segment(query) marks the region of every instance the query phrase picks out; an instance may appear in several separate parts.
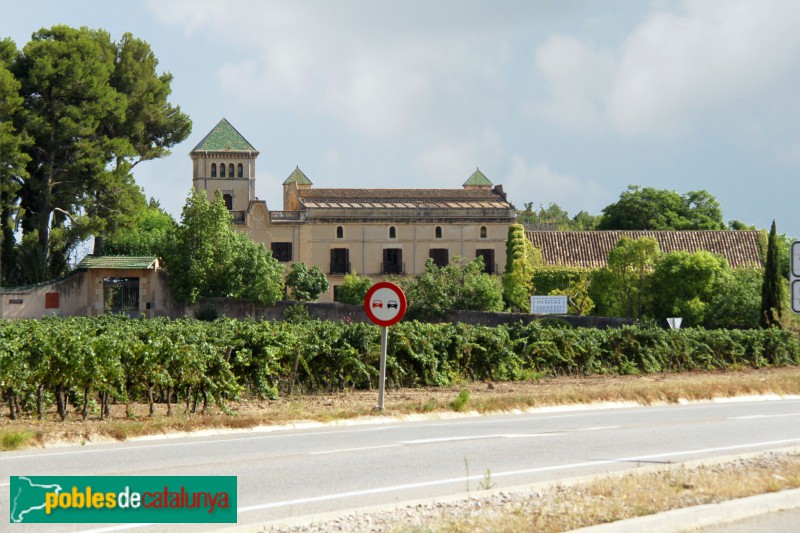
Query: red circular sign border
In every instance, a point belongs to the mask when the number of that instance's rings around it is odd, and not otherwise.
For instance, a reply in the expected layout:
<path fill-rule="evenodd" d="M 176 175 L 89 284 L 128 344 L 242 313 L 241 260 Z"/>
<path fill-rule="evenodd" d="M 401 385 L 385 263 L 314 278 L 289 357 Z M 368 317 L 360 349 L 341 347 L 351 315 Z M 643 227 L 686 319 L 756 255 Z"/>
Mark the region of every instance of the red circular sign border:
<path fill-rule="evenodd" d="M 364 309 L 369 319 L 374 323 L 380 326 L 386 327 L 391 326 L 399 322 L 404 316 L 407 310 L 407 299 L 404 293 L 400 287 L 393 283 L 385 281 L 381 281 L 372 286 L 368 291 L 364 300 Z M 374 293 L 381 288 L 389 289 L 397 293 L 400 301 L 400 307 L 397 316 L 390 320 L 386 321 L 379 319 L 373 314 L 369 304 L 371 298 Z"/>

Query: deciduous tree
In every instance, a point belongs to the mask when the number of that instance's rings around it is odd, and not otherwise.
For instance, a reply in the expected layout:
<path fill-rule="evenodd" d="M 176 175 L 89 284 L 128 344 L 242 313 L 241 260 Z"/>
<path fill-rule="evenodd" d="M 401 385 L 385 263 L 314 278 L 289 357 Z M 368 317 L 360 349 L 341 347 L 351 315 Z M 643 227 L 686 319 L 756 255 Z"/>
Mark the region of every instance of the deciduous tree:
<path fill-rule="evenodd" d="M 484 261 L 480 257 L 470 262 L 465 262 L 456 257 L 452 263 L 440 268 L 430 258 L 426 263 L 426 271 L 412 280 L 407 280 L 401 283 L 406 293 L 409 303 L 409 316 L 424 319 L 441 318 L 454 311 L 463 310 L 488 311 L 499 311 L 503 309 L 502 296 L 502 289 L 497 277 L 484 273 Z"/>
<path fill-rule="evenodd" d="M 719 203 L 711 194 L 704 190 L 694 191 L 681 195 L 674 191 L 630 185 L 620 196 L 618 201 L 604 208 L 597 229 L 606 230 L 721 230 L 726 228 Z"/>
<path fill-rule="evenodd" d="M 279 299 L 283 291 L 282 275 L 283 267 L 262 245 L 252 241 L 244 234 L 235 232 L 230 215 L 219 192 L 212 203 L 208 202 L 205 192 L 193 189 L 184 207 L 181 222 L 165 251 L 163 258 L 168 275 L 167 281 L 175 297 L 182 301 L 194 303 L 201 297 L 222 297 L 245 298 L 263 305 L 270 305 Z"/>
<path fill-rule="evenodd" d="M 372 285 L 372 281 L 368 277 L 359 275 L 355 272 L 344 276 L 343 283 L 339 288 L 338 293 L 338 302 L 354 305 L 362 305 L 368 291 Z"/>
<path fill-rule="evenodd" d="M 657 259 L 660 253 L 658 242 L 654 239 L 646 237 L 634 240 L 623 236 L 609 253 L 608 260 L 608 266 L 598 271 L 594 276 L 592 282 L 594 295 L 600 293 L 605 299 L 603 309 L 607 312 L 618 315 L 632 317 L 641 317 L 645 311 L 647 291 L 650 278 Z"/>
<path fill-rule="evenodd" d="M 316 300 L 320 294 L 328 290 L 329 284 L 325 275 L 317 266 L 308 267 L 305 263 L 299 262 L 295 262 L 291 266 L 285 280 L 285 285 L 287 290 L 288 296 L 292 299 L 306 302 Z"/>

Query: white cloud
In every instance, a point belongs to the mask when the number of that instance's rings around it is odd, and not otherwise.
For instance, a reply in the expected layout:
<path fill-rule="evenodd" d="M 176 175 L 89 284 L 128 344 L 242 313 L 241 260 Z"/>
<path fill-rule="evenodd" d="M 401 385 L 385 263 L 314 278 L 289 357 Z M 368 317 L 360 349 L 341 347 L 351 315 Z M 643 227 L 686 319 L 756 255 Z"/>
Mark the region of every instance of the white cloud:
<path fill-rule="evenodd" d="M 545 206 L 552 202 L 566 210 L 573 216 L 582 210 L 595 214 L 611 202 L 612 195 L 596 182 L 589 180 L 582 180 L 573 176 L 558 173 L 549 168 L 547 164 L 541 163 L 534 165 L 530 165 L 521 157 L 516 155 L 511 158 L 511 166 L 509 171 L 502 181 L 505 191 L 509 193 L 509 197 L 515 199 L 515 204 L 518 208 L 528 202 L 533 202 L 534 206 L 541 204 Z"/>
<path fill-rule="evenodd" d="M 545 104 L 536 106 L 531 111 L 535 114 L 540 115 L 564 127 L 574 129 L 583 129 L 596 127 L 601 124 L 605 110 L 605 97 L 611 86 L 614 67 L 614 59 L 612 53 L 608 50 L 587 45 L 574 38 L 558 36 L 550 39 L 536 50 L 536 65 L 548 81 L 549 99 Z"/>
<path fill-rule="evenodd" d="M 562 126 L 573 128 L 593 127 L 601 120 L 624 134 L 650 133 L 670 134 L 714 122 L 725 122 L 730 117 L 784 106 L 797 97 L 788 90 L 800 76 L 800 33 L 796 29 L 800 19 L 800 3 L 789 0 L 765 0 L 760 2 L 719 0 L 685 0 L 677 11 L 657 10 L 629 32 L 616 50 L 606 50 L 572 37 L 556 36 L 543 43 L 536 51 L 536 66 L 548 84 L 551 97 L 540 107 L 545 109 L 544 116 Z"/>
<path fill-rule="evenodd" d="M 370 5 L 359 2 L 261 2 L 242 0 L 222 3 L 210 0 L 182 0 L 149 5 L 154 13 L 165 23 L 182 26 L 185 32 L 195 35 L 202 33 L 209 38 L 242 51 L 217 70 L 217 77 L 224 90 L 239 101 L 268 108 L 292 106 L 304 112 L 331 115 L 363 134 L 379 137 L 412 132 L 428 126 L 447 108 L 449 101 L 464 97 L 464 86 L 472 87 L 472 94 L 486 94 L 486 88 L 492 87 L 498 59 L 486 50 L 503 49 L 502 39 L 486 39 L 481 30 L 453 29 L 453 17 L 432 6 L 420 13 L 401 2 Z M 438 124 L 447 125 L 450 121 L 441 119 Z"/>
<path fill-rule="evenodd" d="M 415 158 L 413 162 L 414 166 L 424 174 L 441 182 L 446 182 L 445 177 L 457 180 L 463 176 L 463 181 L 467 180 L 474 171 L 473 165 L 482 169 L 489 179 L 495 183 L 500 183 L 499 176 L 492 176 L 490 170 L 497 167 L 504 160 L 504 154 L 502 138 L 496 131 L 486 130 L 481 136 L 457 142 L 444 143 L 423 152 Z"/>

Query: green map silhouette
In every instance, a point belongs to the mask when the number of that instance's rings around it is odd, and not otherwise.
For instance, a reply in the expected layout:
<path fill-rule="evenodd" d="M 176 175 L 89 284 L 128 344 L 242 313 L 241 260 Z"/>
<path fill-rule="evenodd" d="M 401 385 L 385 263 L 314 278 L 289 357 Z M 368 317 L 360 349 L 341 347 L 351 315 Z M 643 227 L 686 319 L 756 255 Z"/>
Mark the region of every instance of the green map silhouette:
<path fill-rule="evenodd" d="M 37 484 L 26 477 L 20 476 L 11 478 L 10 495 L 11 503 L 10 516 L 10 520 L 15 523 L 20 523 L 25 521 L 25 516 L 29 513 L 45 513 L 45 495 L 50 492 L 60 493 L 62 489 L 61 485 L 53 484 L 47 485 L 41 484 Z"/>

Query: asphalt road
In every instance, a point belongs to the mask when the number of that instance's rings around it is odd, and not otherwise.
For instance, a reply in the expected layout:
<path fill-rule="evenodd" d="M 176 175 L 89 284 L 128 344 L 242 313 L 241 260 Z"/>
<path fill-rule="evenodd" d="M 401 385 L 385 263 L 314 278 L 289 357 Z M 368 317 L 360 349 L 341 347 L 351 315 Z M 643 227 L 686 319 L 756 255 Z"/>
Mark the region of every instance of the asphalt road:
<path fill-rule="evenodd" d="M 495 488 L 636 468 L 640 465 L 671 463 L 800 445 L 800 400 L 777 400 L 694 404 L 690 405 L 556 411 L 417 422 L 369 424 L 140 441 L 118 444 L 0 453 L 0 524 L 9 524 L 9 475 L 238 475 L 239 524 L 262 523 L 276 519 L 457 494 L 475 490 L 488 478 Z M 14 525 L 12 531 L 112 531 L 106 525 Z M 139 531 L 200 531 L 212 526 L 142 526 Z"/>

